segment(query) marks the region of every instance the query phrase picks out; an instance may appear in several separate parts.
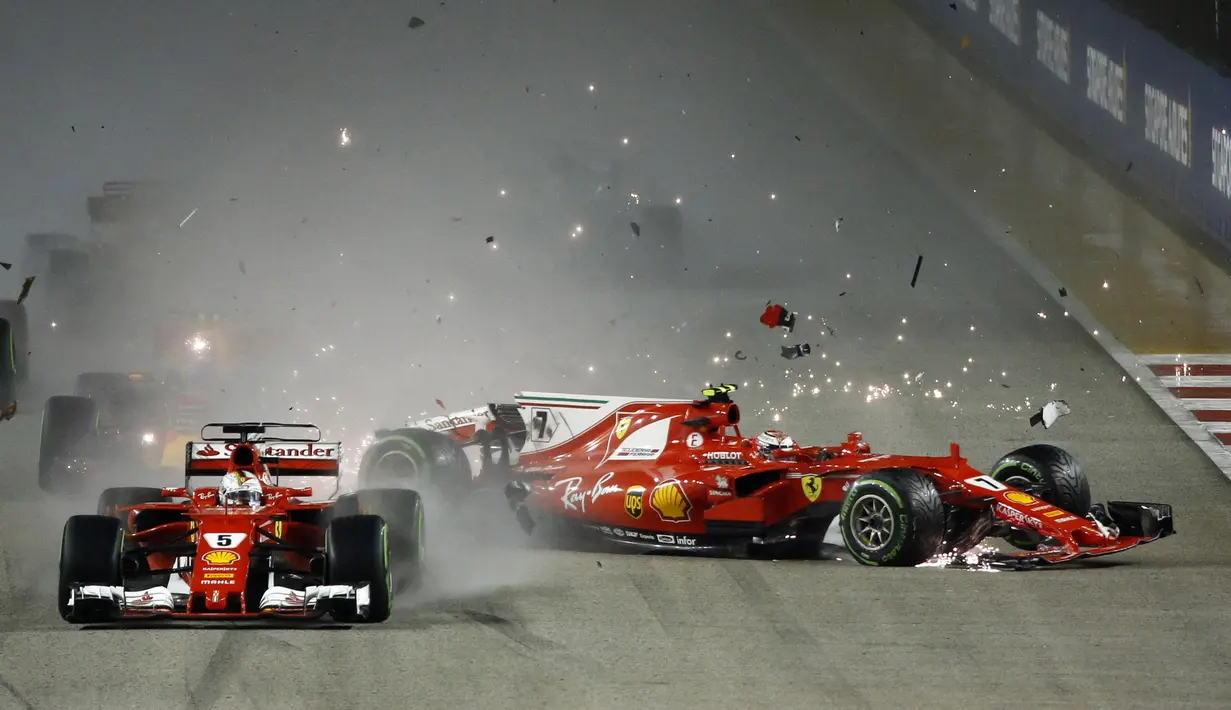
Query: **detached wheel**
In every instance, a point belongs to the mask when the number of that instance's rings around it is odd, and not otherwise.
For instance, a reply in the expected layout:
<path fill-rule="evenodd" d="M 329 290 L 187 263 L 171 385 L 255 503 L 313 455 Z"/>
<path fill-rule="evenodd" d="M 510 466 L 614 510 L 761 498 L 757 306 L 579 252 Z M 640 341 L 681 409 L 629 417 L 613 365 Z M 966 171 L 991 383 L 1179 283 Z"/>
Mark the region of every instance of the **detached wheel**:
<path fill-rule="evenodd" d="M 469 488 L 472 477 L 470 462 L 461 446 L 445 434 L 424 429 L 410 428 L 377 432 L 376 441 L 366 450 L 361 461 L 358 478 L 360 487 L 401 486 L 429 487 L 448 494 L 460 494 Z"/>
<path fill-rule="evenodd" d="M 77 515 L 69 518 L 64 527 L 60 557 L 58 592 L 58 605 L 61 618 L 71 623 L 84 624 L 109 622 L 118 616 L 118 608 L 114 604 L 101 600 L 84 601 L 72 606 L 68 604 L 69 596 L 74 585 L 122 586 L 121 558 L 124 535 L 119 521 L 112 517 L 93 515 Z"/>
<path fill-rule="evenodd" d="M 325 536 L 326 569 L 324 583 L 359 587 L 367 585 L 369 589 L 369 606 L 366 618 L 360 614 L 358 608 L 335 608 L 331 613 L 334 619 L 343 623 L 378 623 L 387 620 L 392 613 L 393 585 L 390 563 L 388 526 L 381 517 L 373 515 L 353 515 L 334 519 L 328 525 Z"/>
<path fill-rule="evenodd" d="M 990 475 L 996 480 L 1024 491 L 1052 505 L 1080 516 L 1085 516 L 1091 508 L 1091 494 L 1088 480 L 1077 461 L 1066 451 L 1052 445 L 1038 444 L 1017 449 L 1002 457 L 993 465 Z M 1033 551 L 1045 540 L 1037 533 L 1014 529 L 1003 538 L 1016 548 Z"/>
<path fill-rule="evenodd" d="M 388 526 L 389 552 L 395 594 L 417 588 L 422 580 L 424 563 L 426 555 L 426 541 L 424 531 L 424 505 L 419 493 L 413 490 L 384 488 L 380 489 L 368 489 L 340 496 L 330 510 L 329 517 L 333 519 L 356 515 L 380 516 Z"/>
<path fill-rule="evenodd" d="M 918 565 L 940 553 L 944 545 L 945 515 L 943 503 L 931 477 L 914 469 L 887 469 L 863 475 L 853 483 L 848 491 L 839 514 L 839 526 L 845 543 L 854 558 L 863 565 L 906 567 Z"/>

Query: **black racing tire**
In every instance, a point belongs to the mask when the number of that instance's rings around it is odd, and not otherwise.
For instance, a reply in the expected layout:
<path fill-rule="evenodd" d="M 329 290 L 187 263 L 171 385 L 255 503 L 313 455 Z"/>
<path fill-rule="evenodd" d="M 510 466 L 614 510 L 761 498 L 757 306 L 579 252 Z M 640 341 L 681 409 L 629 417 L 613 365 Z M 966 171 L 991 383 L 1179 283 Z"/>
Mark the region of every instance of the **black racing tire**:
<path fill-rule="evenodd" d="M 923 472 L 912 469 L 895 468 L 870 472 L 857 479 L 849 488 L 839 514 L 839 525 L 844 542 L 854 559 L 861 564 L 873 566 L 914 567 L 943 552 L 946 524 L 944 505 L 932 478 Z M 872 534 L 874 529 L 880 531 L 879 535 Z"/>
<path fill-rule="evenodd" d="M 421 584 L 426 554 L 425 519 L 424 502 L 417 491 L 406 489 L 383 488 L 379 489 L 368 489 L 341 495 L 329 510 L 329 520 L 356 515 L 375 515 L 381 517 L 388 526 L 390 563 L 392 570 L 395 594 L 415 589 Z"/>
<path fill-rule="evenodd" d="M 1022 490 L 1050 504 L 1079 516 L 1088 515 L 1092 500 L 1089 482 L 1077 461 L 1067 451 L 1051 445 L 1036 444 L 1014 450 L 999 459 L 990 470 L 991 477 L 998 481 Z M 1045 540 L 1035 532 L 1013 529 L 1003 539 L 1019 549 L 1033 551 Z"/>
<path fill-rule="evenodd" d="M 9 320 L 0 316 L 0 410 L 13 406 L 18 402 L 19 396 L 18 390 L 19 376 L 18 370 L 14 356 L 15 348 L 14 328 Z"/>
<path fill-rule="evenodd" d="M 446 434 L 425 429 L 407 428 L 377 432 L 376 439 L 365 451 L 360 464 L 358 483 L 360 488 L 392 487 L 409 485 L 420 489 L 431 488 L 450 496 L 469 490 L 472 479 L 472 471 L 469 459 L 461 446 Z"/>
<path fill-rule="evenodd" d="M 119 612 L 118 607 L 110 604 L 68 605 L 68 598 L 74 584 L 89 585 L 122 586 L 121 558 L 123 546 L 124 534 L 119 521 L 112 517 L 93 515 L 77 515 L 69 518 L 64 527 L 61 547 L 58 589 L 58 606 L 61 618 L 71 623 L 81 624 L 104 623 L 115 620 Z"/>
<path fill-rule="evenodd" d="M 342 623 L 378 623 L 387 620 L 392 613 L 393 585 L 390 559 L 388 525 L 379 515 L 353 515 L 331 519 L 327 526 L 325 534 L 325 585 L 369 585 L 369 611 L 366 618 L 360 616 L 357 609 L 337 607 L 330 612 L 334 619 Z"/>
<path fill-rule="evenodd" d="M 11 363 L 15 370 L 18 383 L 27 383 L 30 378 L 29 362 L 30 346 L 29 323 L 25 305 L 14 300 L 0 300 L 0 318 L 9 322 L 11 331 L 11 336 L 0 340 L 0 346 L 5 347 L 7 351 L 4 355 L 0 355 L 0 361 L 7 357 L 6 363 Z"/>
<path fill-rule="evenodd" d="M 78 488 L 83 482 L 57 465 L 57 461 L 94 430 L 98 418 L 94 402 L 82 397 L 56 395 L 49 398 L 44 408 L 41 432 L 39 460 L 39 487 L 46 492 L 55 494 Z"/>

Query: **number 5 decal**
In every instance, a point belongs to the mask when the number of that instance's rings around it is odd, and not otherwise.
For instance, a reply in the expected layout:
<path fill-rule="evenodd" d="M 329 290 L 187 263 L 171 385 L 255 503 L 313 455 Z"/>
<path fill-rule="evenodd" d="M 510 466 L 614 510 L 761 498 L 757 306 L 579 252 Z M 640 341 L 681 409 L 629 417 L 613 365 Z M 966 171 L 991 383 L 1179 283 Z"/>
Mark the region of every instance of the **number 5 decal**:
<path fill-rule="evenodd" d="M 240 533 L 207 533 L 203 535 L 206 542 L 211 548 L 220 549 L 226 549 L 238 547 L 246 538 L 246 534 Z"/>
<path fill-rule="evenodd" d="M 992 491 L 997 492 L 1008 490 L 1007 486 L 987 475 L 982 475 L 964 480 L 966 484 Z"/>

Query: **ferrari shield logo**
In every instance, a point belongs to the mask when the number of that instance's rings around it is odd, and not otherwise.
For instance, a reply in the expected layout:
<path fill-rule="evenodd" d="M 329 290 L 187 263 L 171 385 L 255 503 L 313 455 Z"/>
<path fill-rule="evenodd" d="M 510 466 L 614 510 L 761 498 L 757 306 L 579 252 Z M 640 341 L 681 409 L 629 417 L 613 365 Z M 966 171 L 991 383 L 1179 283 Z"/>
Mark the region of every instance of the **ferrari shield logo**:
<path fill-rule="evenodd" d="M 624 506 L 626 512 L 632 519 L 639 519 L 643 512 L 643 501 L 645 488 L 641 486 L 630 486 L 626 491 Z"/>
<path fill-rule="evenodd" d="M 822 491 L 823 483 L 821 476 L 811 475 L 805 475 L 801 480 L 803 492 L 810 502 L 815 502 L 819 497 Z"/>
<path fill-rule="evenodd" d="M 632 416 L 625 416 L 619 418 L 615 428 L 615 435 L 618 440 L 622 439 L 627 433 L 632 421 Z"/>

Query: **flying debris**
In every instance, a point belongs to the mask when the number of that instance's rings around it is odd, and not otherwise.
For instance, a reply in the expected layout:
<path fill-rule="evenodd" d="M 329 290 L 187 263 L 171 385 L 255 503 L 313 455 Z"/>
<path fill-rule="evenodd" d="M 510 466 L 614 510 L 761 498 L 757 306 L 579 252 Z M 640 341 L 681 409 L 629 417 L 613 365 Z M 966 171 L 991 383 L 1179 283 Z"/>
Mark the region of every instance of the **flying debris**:
<path fill-rule="evenodd" d="M 786 359 L 791 360 L 806 356 L 811 353 L 811 349 L 810 345 L 805 343 L 794 345 L 786 345 L 781 347 L 781 356 Z"/>
<path fill-rule="evenodd" d="M 742 350 L 740 350 L 735 352 L 733 356 L 736 360 L 743 361 L 747 359 L 747 356 L 743 354 Z"/>
<path fill-rule="evenodd" d="M 416 16 L 412 16 L 409 21 L 408 26 L 411 29 L 416 29 L 425 25 L 425 21 L 420 18 Z"/>
<path fill-rule="evenodd" d="M 1030 419 L 1030 423 L 1032 427 L 1042 423 L 1045 429 L 1049 429 L 1060 417 L 1070 414 L 1070 408 L 1064 400 L 1054 400 L 1043 406 L 1040 411 L 1033 415 Z"/>
<path fill-rule="evenodd" d="M 16 303 L 20 304 L 23 303 L 29 294 L 36 277 L 34 276 L 29 276 L 24 279 L 20 293 Z"/>
<path fill-rule="evenodd" d="M 641 229 L 638 223 L 634 222 L 630 222 L 630 226 L 635 236 L 639 237 L 641 234 Z"/>
<path fill-rule="evenodd" d="M 443 403 L 441 399 L 438 398 L 434 400 L 434 402 L 443 409 L 447 409 Z"/>
<path fill-rule="evenodd" d="M 915 288 L 918 277 L 923 259 L 923 255 L 919 255 L 916 263 L 911 281 L 911 287 Z"/>
<path fill-rule="evenodd" d="M 12 269 L 12 264 L 7 262 L 0 262 L 0 267 L 7 271 Z"/>
<path fill-rule="evenodd" d="M 760 319 L 763 324 L 772 329 L 778 327 L 786 328 L 788 332 L 793 332 L 796 323 L 797 313 L 788 311 L 783 305 L 775 304 L 771 301 L 767 302 L 765 310 Z"/>

